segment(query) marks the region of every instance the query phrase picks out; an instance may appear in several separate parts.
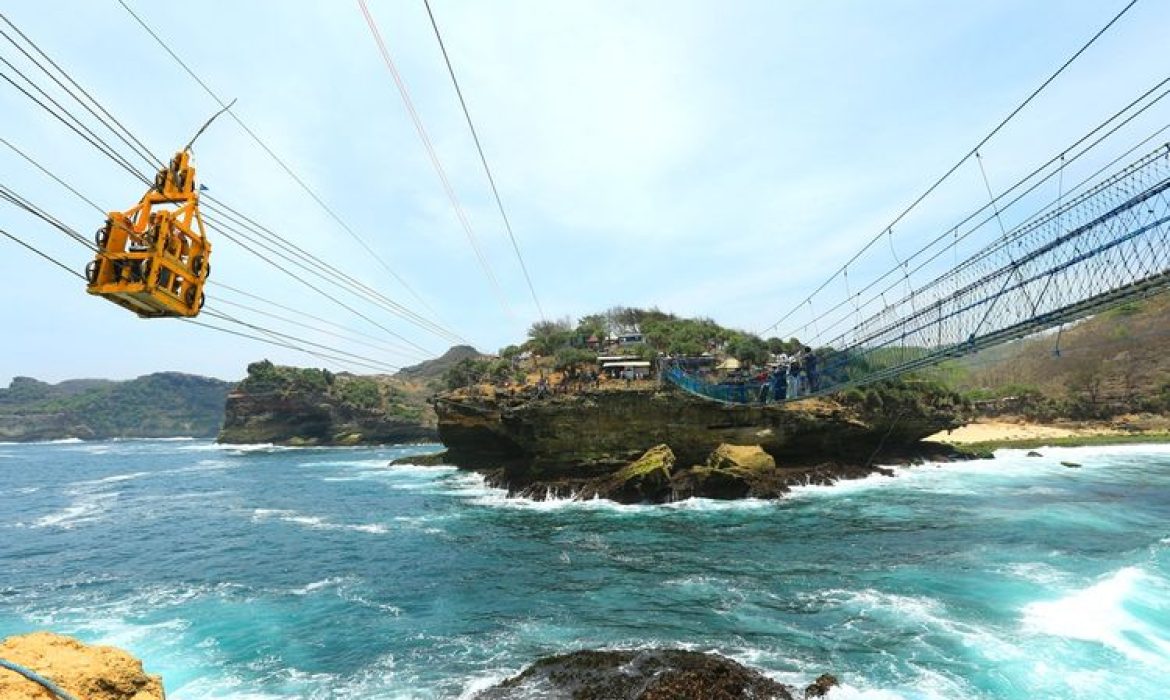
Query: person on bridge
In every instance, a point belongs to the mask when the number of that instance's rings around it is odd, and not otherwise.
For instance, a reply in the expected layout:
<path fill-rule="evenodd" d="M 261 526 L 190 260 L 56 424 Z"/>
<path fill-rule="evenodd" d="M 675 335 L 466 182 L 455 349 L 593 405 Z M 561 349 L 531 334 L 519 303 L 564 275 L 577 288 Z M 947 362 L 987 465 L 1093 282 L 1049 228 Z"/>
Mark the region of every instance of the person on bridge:
<path fill-rule="evenodd" d="M 814 393 L 817 389 L 818 382 L 817 359 L 811 348 L 806 346 L 804 349 L 803 364 L 807 382 L 806 386 L 808 393 Z"/>
<path fill-rule="evenodd" d="M 787 398 L 793 399 L 799 396 L 800 389 L 799 374 L 800 370 L 798 358 L 792 358 L 785 367 L 787 389 L 786 394 Z"/>
<path fill-rule="evenodd" d="M 778 366 L 772 373 L 770 377 L 772 397 L 773 402 L 783 401 L 787 398 L 786 385 L 786 375 L 785 370 L 782 366 Z"/>

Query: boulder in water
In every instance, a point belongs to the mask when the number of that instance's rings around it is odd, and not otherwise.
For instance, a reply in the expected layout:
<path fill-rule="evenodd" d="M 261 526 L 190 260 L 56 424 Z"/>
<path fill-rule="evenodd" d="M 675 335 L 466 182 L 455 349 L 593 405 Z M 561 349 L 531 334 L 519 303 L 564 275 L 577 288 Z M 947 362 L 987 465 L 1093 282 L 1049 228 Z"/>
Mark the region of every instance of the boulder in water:
<path fill-rule="evenodd" d="M 837 678 L 831 674 L 825 673 L 818 677 L 813 683 L 806 687 L 804 696 L 806 699 L 824 697 L 832 687 L 839 685 Z"/>
<path fill-rule="evenodd" d="M 719 655 L 683 650 L 644 650 L 614 651 L 585 650 L 541 659 L 520 674 L 478 694 L 475 700 L 515 700 L 538 697 L 547 700 L 673 700 L 683 698 L 714 700 L 737 700 L 743 698 L 762 700 L 793 700 L 791 689 L 746 666 Z"/>
<path fill-rule="evenodd" d="M 28 669 L 51 681 L 80 700 L 165 700 L 161 677 L 145 673 L 141 661 L 115 647 L 86 645 L 73 638 L 46 632 L 34 633 L 10 637 L 0 642 L 0 658 Z M 0 698 L 7 700 L 44 700 L 54 697 L 42 686 L 8 669 L 0 668 Z"/>
<path fill-rule="evenodd" d="M 709 455 L 708 466 L 717 469 L 734 469 L 756 471 L 771 469 L 776 469 L 776 463 L 774 458 L 757 445 L 734 445 L 722 443 Z"/>
<path fill-rule="evenodd" d="M 599 497 L 606 498 L 622 503 L 661 502 L 670 489 L 671 471 L 675 464 L 675 456 L 671 448 L 665 445 L 658 445 L 647 450 L 641 457 L 609 476 L 597 479 L 579 492 L 578 497 L 584 499 Z"/>
<path fill-rule="evenodd" d="M 736 499 L 748 497 L 767 498 L 777 498 L 788 490 L 789 482 L 799 482 L 803 477 L 803 469 L 800 476 L 792 470 L 778 469 L 774 458 L 757 445 L 736 445 L 724 443 L 711 452 L 705 465 L 693 467 L 676 475 L 672 485 L 672 495 L 676 500 L 694 497 L 721 499 Z"/>

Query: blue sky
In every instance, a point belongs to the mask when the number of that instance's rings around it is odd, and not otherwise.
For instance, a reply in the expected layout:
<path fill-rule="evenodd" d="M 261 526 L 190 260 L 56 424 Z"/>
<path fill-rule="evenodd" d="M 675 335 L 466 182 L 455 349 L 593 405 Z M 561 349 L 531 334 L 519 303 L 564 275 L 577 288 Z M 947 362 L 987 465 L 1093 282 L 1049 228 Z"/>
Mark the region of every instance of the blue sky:
<path fill-rule="evenodd" d="M 953 163 L 1126 3 L 1117 0 L 1030 2 L 574 2 L 433 0 L 435 12 L 541 301 L 549 317 L 579 316 L 615 305 L 649 305 L 754 331 L 780 318 Z M 175 4 L 127 1 L 216 92 L 238 100 L 234 110 L 421 295 L 443 323 L 486 351 L 514 342 L 537 317 L 474 149 L 421 1 L 369 0 L 369 6 L 507 299 L 510 313 L 497 300 L 479 267 L 377 51 L 356 1 Z M 84 292 L 82 283 L 0 238 L 0 383 L 20 374 L 51 380 L 87 376 L 122 378 L 164 369 L 238 378 L 255 359 L 323 367 L 321 359 L 169 320 L 145 321 Z M 3 12 L 158 154 L 171 154 L 217 107 L 114 0 L 7 2 Z M 1170 4 L 1143 0 L 982 151 L 993 192 L 1006 187 L 1165 76 L 1165 37 Z M 201 137 L 194 150 L 201 181 L 214 195 L 384 293 L 430 315 L 231 121 L 223 118 Z M 1 134 L 107 209 L 127 209 L 142 195 L 142 186 L 7 85 L 0 82 Z M 215 288 L 219 281 L 374 335 L 381 331 L 267 266 L 211 229 L 214 268 L 208 298 L 251 302 Z M 878 245 L 849 271 L 855 286 L 988 201 L 982 176 L 971 161 L 895 230 L 893 245 Z M 0 144 L 0 180 L 88 236 L 102 217 Z M 0 225 L 80 271 L 89 258 L 82 246 L 0 201 Z M 1063 181 L 1073 183 L 1170 120 L 1170 109 L 1160 104 L 1066 171 Z M 403 366 L 420 358 L 354 345 L 239 311 L 239 317 Z M 361 311 L 438 355 L 447 343 L 356 300 Z M 1058 194 L 1054 182 L 1004 216 L 1009 226 Z M 972 234 L 962 253 L 1000 233 L 994 224 Z M 33 73 L 10 45 L 0 39 L 0 55 Z M 836 286 L 809 306 L 832 305 L 844 293 Z"/>

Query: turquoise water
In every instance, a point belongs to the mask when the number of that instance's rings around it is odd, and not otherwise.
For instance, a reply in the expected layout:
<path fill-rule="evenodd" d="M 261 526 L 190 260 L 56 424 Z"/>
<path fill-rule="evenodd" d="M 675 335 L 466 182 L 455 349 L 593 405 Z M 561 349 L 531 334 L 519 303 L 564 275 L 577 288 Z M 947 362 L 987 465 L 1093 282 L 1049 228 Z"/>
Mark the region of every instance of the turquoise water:
<path fill-rule="evenodd" d="M 420 448 L 349 449 L 228 448 L 200 441 L 130 441 L 0 446 L 0 636 L 45 628 L 128 648 L 164 677 L 170 698 L 459 698 L 517 671 L 541 655 L 586 647 L 681 646 L 724 653 L 788 682 L 803 683 L 829 669 L 846 683 L 833 698 L 1158 698 L 1170 685 L 1170 447 L 1050 449 L 1041 460 L 1006 450 L 993 461 L 900 470 L 898 476 L 803 489 L 781 503 L 691 501 L 665 506 L 510 501 L 475 477 L 449 468 L 387 467 L 387 461 Z M 1061 467 L 1060 459 L 1081 462 L 1080 470 Z"/>

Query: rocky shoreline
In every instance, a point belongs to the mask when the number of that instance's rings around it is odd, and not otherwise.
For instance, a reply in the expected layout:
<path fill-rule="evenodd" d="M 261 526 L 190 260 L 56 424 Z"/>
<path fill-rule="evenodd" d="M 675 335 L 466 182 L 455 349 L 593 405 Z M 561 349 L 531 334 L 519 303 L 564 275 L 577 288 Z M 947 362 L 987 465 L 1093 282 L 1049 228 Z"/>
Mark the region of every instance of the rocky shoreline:
<path fill-rule="evenodd" d="M 676 649 L 645 649 L 623 650 L 581 650 L 541 658 L 519 674 L 474 695 L 475 700 L 515 700 L 537 697 L 553 700 L 665 700 L 677 698 L 788 700 L 825 697 L 839 683 L 833 674 L 821 674 L 800 693 L 795 688 L 779 683 L 758 671 L 718 654 Z M 0 639 L 0 656 L 15 667 L 0 669 L 0 697 L 9 700 L 36 700 L 52 696 L 45 682 L 78 698 L 89 700 L 162 700 L 166 696 L 161 676 L 146 673 L 140 660 L 119 648 L 84 644 L 70 637 L 42 631 Z"/>

